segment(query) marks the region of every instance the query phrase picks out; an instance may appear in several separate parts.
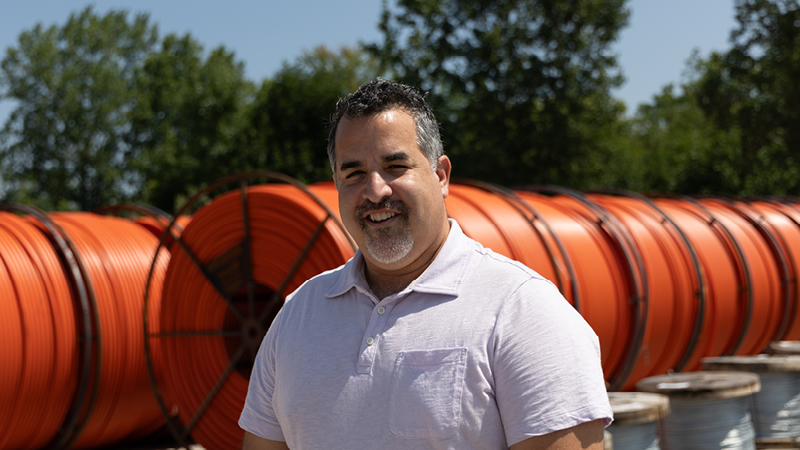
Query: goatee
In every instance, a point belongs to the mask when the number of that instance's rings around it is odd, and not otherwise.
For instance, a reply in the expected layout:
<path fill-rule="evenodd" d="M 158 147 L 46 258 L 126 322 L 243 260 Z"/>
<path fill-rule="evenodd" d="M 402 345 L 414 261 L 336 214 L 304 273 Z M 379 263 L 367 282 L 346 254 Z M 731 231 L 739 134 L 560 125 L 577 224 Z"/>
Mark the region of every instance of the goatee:
<path fill-rule="evenodd" d="M 408 222 L 408 207 L 401 201 L 388 199 L 377 203 L 366 200 L 356 208 L 356 218 L 364 234 L 366 251 L 376 261 L 383 264 L 391 264 L 401 260 L 411 252 L 414 242 Z M 374 229 L 366 223 L 369 211 L 387 209 L 398 211 L 398 215 L 391 226 Z"/>

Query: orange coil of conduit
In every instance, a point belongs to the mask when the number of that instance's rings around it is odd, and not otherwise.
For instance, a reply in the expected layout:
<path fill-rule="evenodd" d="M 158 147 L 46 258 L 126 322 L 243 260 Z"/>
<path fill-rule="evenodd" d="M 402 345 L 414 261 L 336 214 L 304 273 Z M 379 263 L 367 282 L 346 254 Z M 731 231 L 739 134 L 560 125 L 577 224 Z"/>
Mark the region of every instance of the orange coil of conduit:
<path fill-rule="evenodd" d="M 245 180 L 255 174 L 221 180 L 190 200 L 184 209 L 189 209 L 202 197 L 231 183 L 240 182 L 239 188 L 218 196 L 198 211 L 174 245 L 163 288 L 163 302 L 159 319 L 161 330 L 154 330 L 153 323 L 147 322 L 147 348 L 160 350 L 168 363 L 162 376 L 153 375 L 157 395 L 164 414 L 168 415 L 176 405 L 181 424 L 167 423 L 178 444 L 185 445 L 192 438 L 208 449 L 239 449 L 244 435 L 237 423 L 245 398 L 252 364 L 265 332 L 287 295 L 310 277 L 341 265 L 354 254 L 355 247 L 336 217 L 300 183 L 276 174 L 262 174 L 257 176 L 287 183 L 246 186 Z"/>
<path fill-rule="evenodd" d="M 718 199 L 704 199 L 699 202 L 725 225 L 737 243 L 741 252 L 742 263 L 745 267 L 749 282 L 746 288 L 748 297 L 742 306 L 739 320 L 727 326 L 738 326 L 738 334 L 735 346 L 729 351 L 735 354 L 748 355 L 760 352 L 776 337 L 782 320 L 784 300 L 781 296 L 781 281 L 785 279 L 781 275 L 783 262 L 777 259 L 771 248 L 774 237 L 766 228 L 759 226 L 750 215 L 749 207 L 740 202 L 731 202 Z"/>
<path fill-rule="evenodd" d="M 158 208 L 148 205 L 136 203 L 120 203 L 122 204 L 107 205 L 94 210 L 95 213 L 109 215 L 116 215 L 121 217 L 125 217 L 148 230 L 157 238 L 164 239 L 165 245 L 168 249 L 174 240 L 175 235 L 179 235 L 191 220 L 191 216 L 182 216 L 174 218 L 169 214 Z"/>
<path fill-rule="evenodd" d="M 632 196 L 588 195 L 587 198 L 605 208 L 626 229 L 632 246 L 636 248 L 643 265 L 645 296 L 642 302 L 644 321 L 644 329 L 635 359 L 631 364 L 630 372 L 626 374 L 630 381 L 622 385 L 622 389 L 632 389 L 636 381 L 649 376 L 662 374 L 679 367 L 690 350 L 696 328 L 698 302 L 702 301 L 696 295 L 702 282 L 700 269 L 692 254 L 693 249 L 677 227 L 653 204 L 646 199 Z"/>
<path fill-rule="evenodd" d="M 159 410 L 150 390 L 145 369 L 141 320 L 144 285 L 147 281 L 156 240 L 150 233 L 127 220 L 103 217 L 88 213 L 61 213 L 48 215 L 22 207 L 23 212 L 36 215 L 24 218 L 8 213 L 0 213 L 0 258 L 8 278 L 0 278 L 0 287 L 7 295 L 3 295 L 5 347 L 12 349 L 0 364 L 7 372 L 1 375 L 4 407 L 0 416 L 0 448 L 55 448 L 107 446 L 144 437 L 164 425 Z M 156 262 L 156 284 L 163 276 L 167 262 L 162 258 Z"/>
<path fill-rule="evenodd" d="M 628 251 L 618 226 L 611 222 L 606 211 L 576 192 L 540 188 L 541 194 L 520 190 L 515 193 L 540 214 L 563 244 L 569 259 L 574 267 L 577 297 L 581 300 L 579 311 L 596 332 L 600 341 L 602 364 L 606 378 L 616 390 L 628 377 L 637 348 L 635 344 L 642 333 L 643 312 L 639 310 L 641 303 L 634 300 L 641 297 L 641 287 L 633 280 L 641 278 L 635 256 Z"/>
<path fill-rule="evenodd" d="M 45 237 L 34 225 L 11 213 L 3 212 L 0 216 L 0 317 L 4 318 L 0 331 L 0 398 L 0 448 L 41 448 L 51 443 L 66 418 L 78 384 L 78 334 L 69 285 L 55 251 Z"/>
<path fill-rule="evenodd" d="M 134 221 L 137 225 L 141 226 L 147 230 L 163 243 L 164 247 L 171 250 L 175 241 L 175 238 L 180 235 L 191 220 L 191 216 L 183 216 L 175 218 L 165 218 L 149 216 L 142 216 L 134 219 Z"/>
<path fill-rule="evenodd" d="M 771 229 L 780 249 L 780 256 L 786 265 L 782 275 L 785 279 L 782 283 L 783 296 L 785 301 L 783 317 L 784 321 L 781 325 L 781 330 L 775 340 L 800 340 L 800 322 L 797 318 L 800 301 L 800 292 L 797 281 L 800 274 L 800 211 L 787 202 L 776 199 L 754 200 L 749 204 L 757 215 L 756 220 L 764 226 Z"/>
<path fill-rule="evenodd" d="M 89 213 L 55 213 L 50 216 L 72 240 L 86 270 L 96 299 L 102 342 L 97 397 L 90 417 L 74 447 L 97 447 L 145 437 L 162 426 L 164 422 L 151 391 L 146 372 L 141 321 L 144 292 L 157 240 L 144 229 L 124 219 L 99 216 Z M 163 255 L 156 260 L 155 283 L 160 284 L 168 259 Z"/>

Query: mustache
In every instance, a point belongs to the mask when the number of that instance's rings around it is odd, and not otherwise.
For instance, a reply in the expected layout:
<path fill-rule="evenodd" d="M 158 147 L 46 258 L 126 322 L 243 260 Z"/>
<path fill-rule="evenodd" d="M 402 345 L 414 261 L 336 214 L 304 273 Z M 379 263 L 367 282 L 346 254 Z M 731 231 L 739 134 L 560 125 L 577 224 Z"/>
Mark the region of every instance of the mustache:
<path fill-rule="evenodd" d="M 398 211 L 405 214 L 408 210 L 408 206 L 403 202 L 399 200 L 389 199 L 385 199 L 377 203 L 371 201 L 366 198 L 356 209 L 356 217 L 362 218 L 371 211 L 383 209 L 390 209 Z"/>

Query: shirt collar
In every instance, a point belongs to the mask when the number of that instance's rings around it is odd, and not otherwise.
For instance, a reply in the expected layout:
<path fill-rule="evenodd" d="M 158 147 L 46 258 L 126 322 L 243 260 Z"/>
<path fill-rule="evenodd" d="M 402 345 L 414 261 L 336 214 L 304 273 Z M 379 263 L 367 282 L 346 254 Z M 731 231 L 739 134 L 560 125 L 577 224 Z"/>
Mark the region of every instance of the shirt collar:
<path fill-rule="evenodd" d="M 475 243 L 465 235 L 456 221 L 449 218 L 450 228 L 447 239 L 434 260 L 423 273 L 406 288 L 402 292 L 414 291 L 427 293 L 447 295 L 458 295 L 461 286 L 467 270 Z M 362 292 L 370 292 L 365 276 L 364 256 L 359 248 L 355 254 L 345 265 L 337 282 L 327 291 L 326 296 L 331 298 L 343 295 L 351 289 L 356 288 Z"/>

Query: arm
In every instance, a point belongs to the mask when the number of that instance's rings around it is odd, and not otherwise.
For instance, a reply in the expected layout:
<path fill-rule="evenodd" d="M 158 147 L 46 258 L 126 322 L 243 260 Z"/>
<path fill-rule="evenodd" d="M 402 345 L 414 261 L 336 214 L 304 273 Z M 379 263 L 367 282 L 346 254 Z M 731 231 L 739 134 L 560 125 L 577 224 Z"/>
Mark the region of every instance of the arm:
<path fill-rule="evenodd" d="M 265 439 L 258 436 L 252 433 L 245 431 L 245 433 L 242 448 L 244 450 L 288 450 L 289 448 L 285 442 Z"/>
<path fill-rule="evenodd" d="M 511 446 L 509 450 L 576 450 L 580 449 L 593 450 L 603 450 L 604 428 L 604 421 L 602 419 L 580 424 L 574 427 L 544 435 L 532 437 Z"/>

